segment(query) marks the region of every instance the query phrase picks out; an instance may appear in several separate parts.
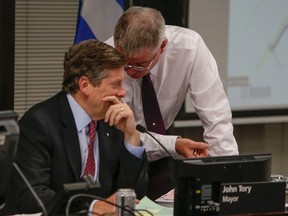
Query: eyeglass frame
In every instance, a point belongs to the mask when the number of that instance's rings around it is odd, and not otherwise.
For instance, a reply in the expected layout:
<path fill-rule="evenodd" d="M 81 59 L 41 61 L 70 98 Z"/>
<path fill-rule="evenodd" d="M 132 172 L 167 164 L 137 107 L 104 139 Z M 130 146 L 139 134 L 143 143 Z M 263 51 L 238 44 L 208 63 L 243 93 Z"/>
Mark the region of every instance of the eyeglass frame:
<path fill-rule="evenodd" d="M 124 66 L 124 70 L 127 71 L 127 70 L 131 70 L 131 69 L 138 72 L 144 72 L 150 70 L 153 63 L 157 55 L 158 51 L 157 51 L 152 58 L 148 66 L 148 67 L 135 66 L 127 64 Z"/>

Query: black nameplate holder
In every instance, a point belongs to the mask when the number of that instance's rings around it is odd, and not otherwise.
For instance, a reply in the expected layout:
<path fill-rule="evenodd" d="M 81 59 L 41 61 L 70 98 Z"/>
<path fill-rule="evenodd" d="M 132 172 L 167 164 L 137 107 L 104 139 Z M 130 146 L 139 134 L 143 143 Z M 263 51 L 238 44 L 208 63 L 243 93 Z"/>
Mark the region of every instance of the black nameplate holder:
<path fill-rule="evenodd" d="M 220 198 L 219 202 L 220 206 L 220 210 L 219 215 L 247 214 L 270 213 L 276 213 L 285 211 L 285 192 L 286 182 L 252 182 L 250 183 L 225 183 L 221 184 L 220 191 Z"/>

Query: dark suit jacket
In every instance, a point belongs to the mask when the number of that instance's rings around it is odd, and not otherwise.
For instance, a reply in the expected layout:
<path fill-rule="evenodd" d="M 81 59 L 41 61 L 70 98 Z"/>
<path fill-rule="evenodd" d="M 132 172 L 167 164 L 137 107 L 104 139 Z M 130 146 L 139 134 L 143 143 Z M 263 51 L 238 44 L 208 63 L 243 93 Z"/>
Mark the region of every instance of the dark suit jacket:
<path fill-rule="evenodd" d="M 63 189 L 63 184 L 68 183 L 72 183 L 81 181 L 80 177 L 81 173 L 81 159 L 79 142 L 74 118 L 65 93 L 61 92 L 53 97 L 43 102 L 36 105 L 26 112 L 19 122 L 20 130 L 20 135 L 17 154 L 16 161 L 24 173 L 43 202 L 48 207 L 55 204 L 55 194 Z M 119 188 L 134 188 L 139 199 L 145 195 L 147 178 L 146 172 L 147 162 L 146 158 L 140 159 L 136 157 L 127 151 L 123 144 L 123 133 L 118 130 L 114 127 L 111 127 L 103 121 L 99 121 L 97 127 L 97 131 L 99 138 L 99 153 L 100 157 L 99 170 L 99 179 L 101 187 L 94 192 L 94 194 L 105 198 L 111 195 Z M 36 212 L 40 210 L 30 192 L 18 176 L 15 181 L 16 182 L 15 189 L 18 199 L 18 208 L 21 213 Z"/>

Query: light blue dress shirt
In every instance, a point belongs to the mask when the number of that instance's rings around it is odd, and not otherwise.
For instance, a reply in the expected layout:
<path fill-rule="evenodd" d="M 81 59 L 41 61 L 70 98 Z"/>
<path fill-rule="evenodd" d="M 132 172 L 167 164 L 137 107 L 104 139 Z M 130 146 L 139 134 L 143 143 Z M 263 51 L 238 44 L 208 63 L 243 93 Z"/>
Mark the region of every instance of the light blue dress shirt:
<path fill-rule="evenodd" d="M 89 131 L 89 124 L 91 121 L 91 119 L 85 111 L 75 100 L 70 94 L 66 94 L 73 114 L 77 129 L 78 133 L 79 141 L 80 145 L 81 157 L 82 164 L 81 169 L 81 176 L 82 176 L 86 163 L 88 156 Z M 94 177 L 94 181 L 98 181 L 99 179 L 99 169 L 98 171 L 99 163 L 99 141 L 97 133 L 96 132 L 94 147 L 94 152 L 95 166 L 96 168 Z M 126 148 L 130 153 L 139 158 L 143 158 L 144 156 L 144 152 L 145 148 L 141 142 L 141 147 L 137 147 L 128 143 L 124 140 L 124 144 Z M 97 127 L 97 121 L 96 123 L 96 129 Z"/>

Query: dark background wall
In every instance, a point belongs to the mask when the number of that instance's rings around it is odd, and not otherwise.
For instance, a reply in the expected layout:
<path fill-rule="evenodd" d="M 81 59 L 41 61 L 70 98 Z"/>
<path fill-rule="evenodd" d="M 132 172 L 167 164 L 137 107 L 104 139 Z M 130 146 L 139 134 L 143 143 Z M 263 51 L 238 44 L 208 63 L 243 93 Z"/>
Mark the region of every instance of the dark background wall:
<path fill-rule="evenodd" d="M 134 6 L 142 6 L 154 8 L 158 9 L 163 15 L 167 24 L 172 25 L 176 25 L 186 27 L 188 26 L 188 4 L 189 0 L 124 0 L 125 8 L 127 8 L 133 5 Z"/>
<path fill-rule="evenodd" d="M 13 110 L 14 96 L 14 31 L 15 33 L 14 27 L 15 17 L 14 19 L 15 9 L 15 0 L 1 0 L 0 3 L 0 110 Z"/>

